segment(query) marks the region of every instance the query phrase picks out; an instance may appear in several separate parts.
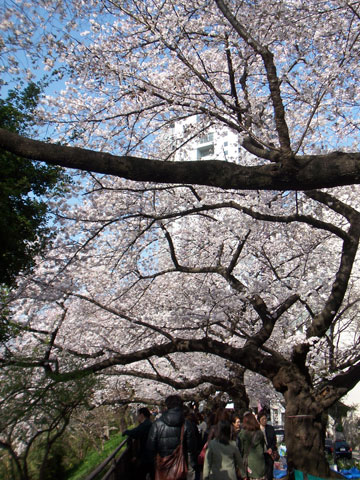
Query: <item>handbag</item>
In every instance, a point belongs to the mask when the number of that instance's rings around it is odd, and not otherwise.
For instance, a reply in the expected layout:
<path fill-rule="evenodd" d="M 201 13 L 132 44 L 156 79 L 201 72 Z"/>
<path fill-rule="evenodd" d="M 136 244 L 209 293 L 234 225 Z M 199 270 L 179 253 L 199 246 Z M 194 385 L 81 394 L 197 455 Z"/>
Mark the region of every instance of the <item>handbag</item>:
<path fill-rule="evenodd" d="M 183 449 L 184 425 L 183 423 L 181 430 L 180 443 L 171 454 L 165 457 L 161 457 L 160 455 L 157 455 L 156 460 L 156 465 L 155 480 L 186 480 L 188 468 Z"/>
<path fill-rule="evenodd" d="M 271 449 L 271 453 L 265 453 L 270 457 L 273 462 L 277 462 L 280 460 L 280 456 L 278 451 L 273 449 Z M 266 426 L 265 428 L 265 434 L 264 432 L 265 442 L 266 447 L 267 449 L 269 445 L 268 444 L 266 433 Z M 275 447 L 276 449 L 276 446 Z"/>
<path fill-rule="evenodd" d="M 280 458 L 279 452 L 276 450 L 272 450 L 272 451 L 271 455 L 270 455 L 273 461 L 278 461 Z"/>
<path fill-rule="evenodd" d="M 280 456 L 277 450 L 272 449 L 271 448 L 272 452 L 271 454 L 266 454 L 270 456 L 273 462 L 278 461 L 280 458 Z M 268 448 L 268 444 L 266 432 L 266 426 L 265 428 L 265 433 L 264 435 L 266 447 Z"/>
<path fill-rule="evenodd" d="M 208 446 L 208 442 L 206 442 L 203 447 L 199 455 L 198 456 L 198 463 L 199 465 L 203 465 L 204 463 L 206 452 Z"/>

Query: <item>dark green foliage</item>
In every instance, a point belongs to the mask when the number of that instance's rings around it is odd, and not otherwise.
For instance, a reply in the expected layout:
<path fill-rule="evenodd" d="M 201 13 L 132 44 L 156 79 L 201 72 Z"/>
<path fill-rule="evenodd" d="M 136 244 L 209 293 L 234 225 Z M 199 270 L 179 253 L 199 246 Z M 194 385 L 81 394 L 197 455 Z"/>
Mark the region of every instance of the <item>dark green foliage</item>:
<path fill-rule="evenodd" d="M 62 436 L 52 447 L 42 472 L 42 480 L 64 480 L 67 478 L 66 469 L 64 462 L 64 458 L 66 454 L 66 450 L 63 438 Z M 41 441 L 36 447 L 29 460 L 31 467 L 29 468 L 33 473 L 33 478 L 38 478 L 43 459 L 45 448 L 46 450 L 46 445 L 44 441 Z"/>
<path fill-rule="evenodd" d="M 72 416 L 81 411 L 88 408 L 88 402 L 94 390 L 98 385 L 98 380 L 93 377 L 88 377 L 63 383 L 58 383 L 50 379 L 41 368 L 25 369 L 18 367 L 4 367 L 0 372 L 0 396 L 3 400 L 0 404 L 0 463 L 0 478 L 11 478 L 15 480 L 28 480 L 32 479 L 45 480 L 52 478 L 63 479 L 68 466 L 67 453 L 71 446 L 65 434 Z M 78 456 L 78 452 L 73 452 L 73 457 Z M 24 448 L 18 449 L 20 442 Z M 65 364 L 67 359 L 62 359 Z"/>
<path fill-rule="evenodd" d="M 16 324 L 12 323 L 11 312 L 7 305 L 8 301 L 9 293 L 9 288 L 4 284 L 0 284 L 0 346 L 6 344 L 10 339 L 15 337 L 19 332 L 19 328 Z M 8 356 L 7 355 L 7 350 L 4 350 L 4 357 Z"/>
<path fill-rule="evenodd" d="M 14 285 L 16 277 L 19 272 L 28 272 L 34 264 L 34 257 L 42 252 L 49 238 L 49 231 L 46 225 L 48 208 L 42 196 L 51 192 L 61 185 L 61 181 L 65 178 L 58 167 L 47 166 L 21 158 L 0 149 L 0 233 L 0 283 L 9 286 Z M 10 91 L 6 99 L 0 99 L 0 127 L 23 134 L 33 127 L 33 113 L 38 101 L 40 90 L 38 85 L 31 83 L 22 91 Z"/>

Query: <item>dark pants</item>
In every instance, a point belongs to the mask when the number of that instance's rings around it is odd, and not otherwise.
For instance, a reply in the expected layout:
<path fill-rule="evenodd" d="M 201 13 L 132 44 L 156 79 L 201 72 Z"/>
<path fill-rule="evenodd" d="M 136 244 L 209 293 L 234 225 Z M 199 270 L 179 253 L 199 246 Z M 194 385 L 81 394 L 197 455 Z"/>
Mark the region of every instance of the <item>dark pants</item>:
<path fill-rule="evenodd" d="M 272 480 L 273 478 L 273 472 L 274 462 L 272 458 L 268 453 L 264 453 L 265 463 L 265 476 L 266 480 Z"/>
<path fill-rule="evenodd" d="M 133 480 L 145 480 L 150 477 L 152 480 L 155 477 L 153 465 L 148 463 L 143 462 L 139 462 L 136 466 L 136 468 L 134 473 Z"/>

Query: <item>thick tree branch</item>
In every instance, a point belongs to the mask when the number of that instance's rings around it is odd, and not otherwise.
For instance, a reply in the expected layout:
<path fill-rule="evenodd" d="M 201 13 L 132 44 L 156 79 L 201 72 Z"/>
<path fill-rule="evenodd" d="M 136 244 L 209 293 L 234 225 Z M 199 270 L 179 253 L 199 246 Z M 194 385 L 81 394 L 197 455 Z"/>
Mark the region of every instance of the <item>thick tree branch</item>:
<path fill-rule="evenodd" d="M 254 344 L 259 347 L 263 345 L 270 337 L 276 322 L 282 314 L 286 311 L 299 299 L 299 295 L 293 295 L 289 297 L 277 307 L 275 311 L 271 313 L 262 299 L 257 295 L 250 300 L 254 308 L 260 317 L 262 321 L 263 325 L 261 329 L 247 341 L 247 343 Z"/>
<path fill-rule="evenodd" d="M 178 380 L 172 377 L 165 376 L 158 374 L 154 374 L 128 369 L 130 370 L 110 371 L 106 371 L 105 375 L 116 376 L 128 376 L 146 379 L 165 384 L 174 388 L 174 389 L 181 390 L 192 389 L 204 384 L 209 383 L 218 388 L 220 388 L 224 391 L 234 387 L 233 380 L 222 377 L 218 377 L 214 375 L 202 375 L 199 377 L 194 379 Z"/>
<path fill-rule="evenodd" d="M 184 353 L 189 352 L 199 352 L 212 354 L 233 362 L 237 363 L 270 379 L 274 377 L 281 367 L 288 364 L 284 358 L 281 362 L 278 356 L 275 360 L 270 356 L 261 354 L 254 345 L 248 345 L 243 348 L 237 348 L 219 341 L 210 338 L 192 339 L 184 339 L 178 338 L 171 342 L 154 345 L 151 347 L 125 354 L 116 354 L 111 357 L 93 364 L 85 367 L 80 370 L 76 370 L 60 373 L 52 373 L 48 375 L 58 381 L 66 381 L 76 378 L 84 377 L 95 373 L 99 373 L 117 365 L 127 365 L 153 357 L 163 357 L 172 353 L 180 352 Z"/>
<path fill-rule="evenodd" d="M 325 388 L 321 389 L 320 393 L 317 395 L 317 399 L 324 409 L 328 408 L 353 388 L 360 380 L 360 362 L 356 363 L 356 364 L 349 368 L 347 372 L 339 374 L 327 383 Z"/>
<path fill-rule="evenodd" d="M 49 164 L 88 171 L 112 175 L 136 181 L 146 181 L 160 183 L 195 184 L 219 187 L 225 189 L 248 190 L 308 190 L 345 185 L 360 184 L 360 153 L 348 153 L 336 152 L 325 155 L 301 156 L 295 157 L 296 171 L 291 174 L 280 163 L 250 167 L 246 167 L 233 163 L 220 161 L 168 162 L 129 156 L 117 156 L 107 153 L 72 147 L 63 146 L 29 139 L 0 128 L 0 147 L 10 152 L 28 159 L 43 161 Z"/>
<path fill-rule="evenodd" d="M 332 323 L 337 314 L 341 306 L 346 293 L 352 270 L 358 249 L 360 237 L 360 214 L 348 206 L 344 215 L 352 222 L 347 234 L 347 238 L 344 239 L 340 265 L 335 277 L 330 294 L 322 310 L 319 314 L 315 315 L 310 326 L 307 331 L 307 338 L 314 336 L 320 337 L 324 335 Z M 341 202 L 337 202 L 337 207 L 341 206 Z"/>

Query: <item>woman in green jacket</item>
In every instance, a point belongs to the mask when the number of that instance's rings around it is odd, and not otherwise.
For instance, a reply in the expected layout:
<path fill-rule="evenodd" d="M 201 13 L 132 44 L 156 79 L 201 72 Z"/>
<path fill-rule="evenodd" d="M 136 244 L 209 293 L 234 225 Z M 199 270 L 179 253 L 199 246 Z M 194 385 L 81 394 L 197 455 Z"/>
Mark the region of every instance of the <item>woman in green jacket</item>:
<path fill-rule="evenodd" d="M 244 477 L 245 473 L 241 456 L 235 442 L 230 440 L 231 430 L 231 424 L 227 421 L 219 421 L 216 428 L 215 438 L 209 442 L 205 457 L 203 473 L 203 480 L 237 480 L 238 476 Z"/>
<path fill-rule="evenodd" d="M 239 434 L 240 449 L 245 467 L 247 470 L 247 476 L 252 479 L 263 480 L 265 476 L 264 441 L 264 436 L 260 429 L 260 426 L 255 416 L 251 413 L 246 413 L 243 418 L 242 428 Z"/>

